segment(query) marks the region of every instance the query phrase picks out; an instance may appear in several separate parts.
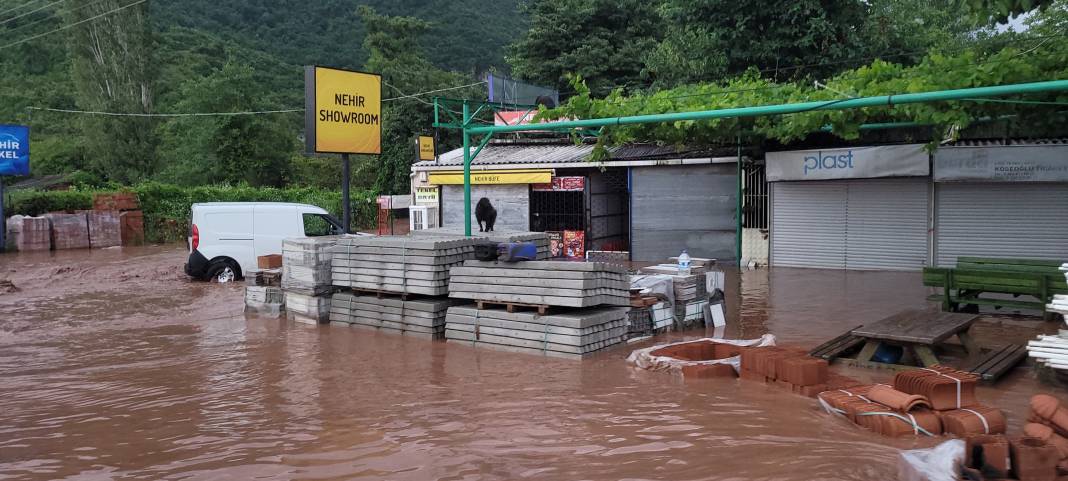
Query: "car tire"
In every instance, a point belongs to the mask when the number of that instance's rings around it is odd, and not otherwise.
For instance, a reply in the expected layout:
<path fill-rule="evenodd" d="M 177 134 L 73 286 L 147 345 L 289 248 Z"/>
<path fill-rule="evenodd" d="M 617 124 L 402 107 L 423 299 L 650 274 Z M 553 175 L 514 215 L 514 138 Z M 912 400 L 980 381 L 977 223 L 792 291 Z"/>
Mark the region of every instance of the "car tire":
<path fill-rule="evenodd" d="M 240 269 L 235 261 L 228 259 L 219 259 L 211 262 L 207 270 L 207 281 L 212 282 L 223 283 L 237 281 L 240 277 Z"/>

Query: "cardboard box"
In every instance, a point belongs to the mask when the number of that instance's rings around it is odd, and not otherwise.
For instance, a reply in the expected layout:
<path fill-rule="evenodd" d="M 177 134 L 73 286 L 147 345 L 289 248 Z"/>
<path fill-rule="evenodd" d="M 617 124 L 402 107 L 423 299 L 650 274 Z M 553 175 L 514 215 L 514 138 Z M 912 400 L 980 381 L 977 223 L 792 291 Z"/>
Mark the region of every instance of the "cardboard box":
<path fill-rule="evenodd" d="M 278 268 L 282 267 L 282 254 L 272 254 L 257 257 L 258 268 L 263 269 L 271 269 Z"/>

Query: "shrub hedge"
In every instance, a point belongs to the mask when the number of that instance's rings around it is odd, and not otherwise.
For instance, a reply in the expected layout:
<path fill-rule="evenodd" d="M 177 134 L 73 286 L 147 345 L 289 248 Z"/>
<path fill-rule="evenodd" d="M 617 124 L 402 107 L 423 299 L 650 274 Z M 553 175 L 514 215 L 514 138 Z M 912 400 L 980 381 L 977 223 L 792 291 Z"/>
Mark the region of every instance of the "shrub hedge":
<path fill-rule="evenodd" d="M 324 208 L 341 219 L 341 192 L 312 187 L 268 188 L 241 186 L 211 186 L 183 187 L 152 182 L 125 188 L 119 190 L 137 193 L 145 218 L 146 240 L 150 242 L 170 242 L 186 239 L 191 205 L 200 202 L 243 202 L 262 201 L 293 202 L 311 204 Z M 83 210 L 91 209 L 94 193 L 116 192 L 109 190 L 78 189 L 66 191 L 48 191 L 24 190 L 9 192 L 5 201 L 4 216 L 19 215 L 37 216 L 49 212 Z M 366 191 L 351 191 L 352 229 L 364 229 L 373 227 L 376 222 L 377 210 L 374 193 Z"/>

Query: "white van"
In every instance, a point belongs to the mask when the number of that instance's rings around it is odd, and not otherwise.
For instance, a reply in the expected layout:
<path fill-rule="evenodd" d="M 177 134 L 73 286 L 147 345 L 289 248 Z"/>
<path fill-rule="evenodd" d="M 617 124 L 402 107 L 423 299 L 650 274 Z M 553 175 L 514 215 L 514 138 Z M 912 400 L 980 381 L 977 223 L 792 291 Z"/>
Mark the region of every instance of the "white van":
<path fill-rule="evenodd" d="M 306 204 L 263 202 L 214 202 L 192 204 L 189 243 L 190 254 L 185 269 L 186 274 L 194 278 L 206 280 L 228 281 L 243 277 L 244 272 L 257 267 L 257 256 L 282 253 L 282 240 L 286 238 L 343 234 L 342 224 L 322 208 Z"/>

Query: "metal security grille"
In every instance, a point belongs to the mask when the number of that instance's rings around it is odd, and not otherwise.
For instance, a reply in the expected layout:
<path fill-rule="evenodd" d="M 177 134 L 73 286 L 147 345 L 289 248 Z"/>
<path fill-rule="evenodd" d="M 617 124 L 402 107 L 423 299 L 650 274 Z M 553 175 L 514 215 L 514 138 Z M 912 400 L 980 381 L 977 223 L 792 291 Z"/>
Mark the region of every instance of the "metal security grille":
<path fill-rule="evenodd" d="M 743 207 L 742 228 L 754 228 L 767 229 L 769 224 L 769 185 L 766 179 L 766 171 L 764 165 L 749 164 L 743 168 Z"/>
<path fill-rule="evenodd" d="M 587 225 L 586 221 L 585 192 L 562 192 L 530 191 L 531 230 L 536 232 L 549 231 L 580 230 L 585 232 Z"/>
<path fill-rule="evenodd" d="M 589 176 L 590 204 L 590 217 L 588 237 L 591 248 L 596 250 L 624 251 L 629 249 L 629 202 L 627 169 L 608 169 Z"/>

